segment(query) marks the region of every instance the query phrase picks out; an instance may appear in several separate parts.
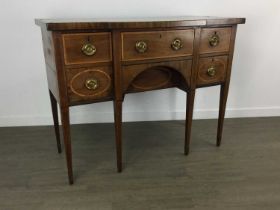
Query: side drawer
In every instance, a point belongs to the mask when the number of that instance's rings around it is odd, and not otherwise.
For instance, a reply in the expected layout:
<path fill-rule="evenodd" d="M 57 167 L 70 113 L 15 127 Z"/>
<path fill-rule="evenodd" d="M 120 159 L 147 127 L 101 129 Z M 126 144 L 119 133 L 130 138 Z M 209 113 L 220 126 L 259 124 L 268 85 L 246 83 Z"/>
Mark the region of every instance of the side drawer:
<path fill-rule="evenodd" d="M 122 38 L 122 59 L 123 61 L 151 59 L 172 57 L 185 56 L 192 55 L 193 51 L 194 30 L 192 28 L 187 30 L 158 31 L 134 32 L 123 32 L 121 36 Z"/>
<path fill-rule="evenodd" d="M 229 50 L 231 35 L 231 27 L 226 27 L 228 28 L 203 28 L 201 32 L 200 48 L 200 52 L 201 54 L 208 53 L 227 52 L 229 51 Z"/>
<path fill-rule="evenodd" d="M 219 83 L 221 83 L 225 81 L 227 70 L 228 57 L 226 56 L 215 56 L 217 57 L 204 58 L 200 58 L 199 62 L 199 66 L 197 78 L 197 86 L 204 86 Z"/>
<path fill-rule="evenodd" d="M 87 63 L 85 64 L 93 63 L 108 62 L 112 60 L 111 39 L 111 33 L 107 32 L 100 32 L 98 33 L 88 33 L 70 34 L 66 34 L 62 35 L 63 43 L 64 56 L 64 60 L 66 65 L 78 64 L 82 64 Z"/>
<path fill-rule="evenodd" d="M 68 98 L 70 102 L 89 101 L 101 101 L 106 99 L 112 97 L 112 69 L 108 65 L 103 67 L 84 68 L 72 69 L 67 69 L 67 74 Z"/>

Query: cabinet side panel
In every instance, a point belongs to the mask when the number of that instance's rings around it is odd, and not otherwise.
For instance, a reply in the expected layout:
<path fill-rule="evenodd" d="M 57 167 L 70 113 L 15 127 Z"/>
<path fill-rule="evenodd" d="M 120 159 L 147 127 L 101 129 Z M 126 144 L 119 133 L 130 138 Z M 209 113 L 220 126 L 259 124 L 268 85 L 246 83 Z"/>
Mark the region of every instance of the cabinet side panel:
<path fill-rule="evenodd" d="M 43 48 L 45 60 L 45 63 L 51 67 L 52 69 L 56 70 L 55 66 L 54 51 L 54 47 L 52 35 L 52 32 L 45 30 L 47 29 L 42 27 L 41 30 L 42 32 Z"/>
<path fill-rule="evenodd" d="M 64 64 L 64 59 L 62 43 L 62 33 L 60 32 L 52 32 L 52 36 L 54 49 L 54 58 L 57 75 L 57 80 L 59 96 L 60 107 L 62 108 L 66 108 L 70 105 L 69 104 L 67 93 L 67 82 L 66 75 L 65 71 L 66 71 Z"/>
<path fill-rule="evenodd" d="M 43 49 L 45 60 L 46 70 L 48 83 L 48 87 L 50 91 L 51 91 L 58 102 L 60 101 L 59 98 L 58 81 L 57 76 L 57 72 L 55 62 L 54 46 L 53 42 L 52 33 L 53 32 L 47 31 L 45 27 L 42 27 L 41 30 L 42 33 Z"/>
<path fill-rule="evenodd" d="M 57 75 L 56 71 L 51 68 L 49 67 L 51 66 L 46 65 L 46 70 L 48 83 L 48 87 L 50 91 L 51 91 L 58 102 L 59 102 L 59 97 L 58 84 Z"/>

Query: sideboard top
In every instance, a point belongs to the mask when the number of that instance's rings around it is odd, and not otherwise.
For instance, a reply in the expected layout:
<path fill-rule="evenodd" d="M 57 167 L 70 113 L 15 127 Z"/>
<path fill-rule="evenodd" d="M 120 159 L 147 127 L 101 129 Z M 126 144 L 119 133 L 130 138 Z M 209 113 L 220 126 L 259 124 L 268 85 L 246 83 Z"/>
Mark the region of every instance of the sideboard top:
<path fill-rule="evenodd" d="M 130 18 L 92 19 L 35 19 L 35 23 L 41 27 L 45 27 L 49 30 L 53 31 L 74 30 L 79 30 L 102 29 L 118 29 L 129 28 L 133 29 L 140 28 L 157 28 L 180 27 L 202 26 L 221 25 L 245 24 L 245 18 L 229 18 L 221 17 L 199 16 L 182 16 L 180 17 L 164 17 L 142 18 Z"/>

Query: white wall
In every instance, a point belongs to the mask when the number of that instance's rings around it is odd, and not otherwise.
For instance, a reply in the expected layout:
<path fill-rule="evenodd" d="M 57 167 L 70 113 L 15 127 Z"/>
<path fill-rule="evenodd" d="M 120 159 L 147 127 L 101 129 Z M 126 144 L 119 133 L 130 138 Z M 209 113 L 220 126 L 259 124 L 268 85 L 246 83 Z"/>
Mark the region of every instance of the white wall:
<path fill-rule="evenodd" d="M 41 40 L 40 28 L 34 24 L 34 18 L 61 18 L 122 17 L 170 16 L 183 15 L 205 15 L 241 17 L 247 17 L 247 24 L 239 26 L 237 35 L 236 46 L 228 104 L 227 117 L 264 116 L 280 116 L 280 72 L 279 65 L 280 55 L 279 51 L 280 45 L 280 4 L 278 0 L 237 0 L 233 1 L 217 0 L 195 0 L 191 1 L 185 0 L 175 0 L 171 1 L 163 0 L 83 0 L 79 1 L 73 0 L 28 0 L 24 1 L 18 0 L 0 0 L 0 100 L 0 126 L 33 125 L 52 124 Z M 126 96 L 124 104 L 124 120 L 130 121 L 145 120 L 155 120 L 184 119 L 185 105 L 185 94 L 178 90 L 172 89 Z M 112 107 L 112 102 L 83 106 L 71 108 L 71 119 L 73 123 L 92 122 L 107 122 L 113 120 Z M 198 90 L 195 102 L 195 118 L 215 118 L 217 115 L 219 87 Z"/>

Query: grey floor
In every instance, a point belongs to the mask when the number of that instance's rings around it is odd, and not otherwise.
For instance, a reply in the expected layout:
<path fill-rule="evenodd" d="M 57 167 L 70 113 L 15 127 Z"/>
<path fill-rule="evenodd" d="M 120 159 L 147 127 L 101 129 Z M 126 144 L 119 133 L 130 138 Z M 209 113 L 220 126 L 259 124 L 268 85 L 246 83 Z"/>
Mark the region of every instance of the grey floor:
<path fill-rule="evenodd" d="M 112 124 L 98 124 L 72 125 L 72 135 L 75 184 L 70 187 L 67 182 L 65 156 L 57 153 L 53 130 L 51 126 L 34 127 L 0 128 L 0 210 L 108 210 L 167 210 L 203 209 L 218 210 L 244 209 L 249 210 L 280 209 L 280 118 L 253 118 L 249 119 L 226 119 L 225 124 L 223 142 L 220 148 L 215 148 L 216 120 L 194 120 L 190 155 L 186 157 L 183 153 L 184 125 L 183 121 L 158 122 L 124 123 L 123 139 L 124 143 L 124 171 L 120 174 L 116 172 L 114 139 L 114 130 Z"/>

